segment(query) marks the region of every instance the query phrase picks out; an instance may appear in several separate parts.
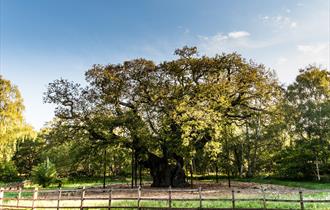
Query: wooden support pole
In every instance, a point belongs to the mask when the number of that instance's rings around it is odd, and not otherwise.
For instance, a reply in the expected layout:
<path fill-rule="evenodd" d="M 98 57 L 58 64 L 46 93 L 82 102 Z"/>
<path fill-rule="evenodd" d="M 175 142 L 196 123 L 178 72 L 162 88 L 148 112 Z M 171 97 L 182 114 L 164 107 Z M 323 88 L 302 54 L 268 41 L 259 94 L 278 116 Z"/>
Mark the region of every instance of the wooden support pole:
<path fill-rule="evenodd" d="M 263 198 L 263 209 L 266 210 L 266 200 L 265 189 L 261 186 Z"/>
<path fill-rule="evenodd" d="M 3 203 L 4 193 L 4 188 L 0 188 L 0 209 L 4 209 L 2 207 Z"/>
<path fill-rule="evenodd" d="M 201 195 L 202 188 L 200 187 L 198 188 L 199 196 L 199 208 L 202 209 L 202 193 Z"/>
<path fill-rule="evenodd" d="M 232 190 L 232 209 L 235 209 L 235 192 L 236 191 Z"/>
<path fill-rule="evenodd" d="M 80 209 L 83 210 L 83 205 L 85 197 L 85 185 L 82 189 L 81 198 Z"/>
<path fill-rule="evenodd" d="M 20 188 L 19 186 L 19 191 L 17 197 L 17 201 L 16 205 L 17 209 L 19 206 L 19 202 L 21 198 L 22 190 L 21 186 Z"/>
<path fill-rule="evenodd" d="M 62 191 L 60 187 L 58 190 L 58 195 L 57 206 L 57 210 L 61 209 L 60 208 L 60 203 Z"/>
<path fill-rule="evenodd" d="M 35 208 L 36 204 L 35 204 L 38 198 L 38 188 L 36 187 L 33 192 L 32 208 L 34 210 L 37 209 Z"/>
<path fill-rule="evenodd" d="M 112 188 L 110 188 L 109 193 L 108 207 L 108 210 L 112 209 L 111 208 L 112 202 Z"/>
<path fill-rule="evenodd" d="M 303 199 L 303 195 L 302 191 L 299 191 L 300 201 L 301 210 L 304 210 L 304 204 Z"/>
<path fill-rule="evenodd" d="M 140 209 L 141 193 L 141 186 L 139 186 L 138 189 L 138 210 Z"/>
<path fill-rule="evenodd" d="M 105 146 L 104 151 L 104 155 L 103 159 L 104 163 L 102 164 L 104 164 L 103 169 L 103 187 L 105 190 L 106 184 L 106 159 L 107 151 Z"/>
<path fill-rule="evenodd" d="M 168 192 L 169 194 L 169 201 L 168 199 L 169 209 L 173 208 L 172 207 L 172 191 L 171 186 L 170 184 Z"/>

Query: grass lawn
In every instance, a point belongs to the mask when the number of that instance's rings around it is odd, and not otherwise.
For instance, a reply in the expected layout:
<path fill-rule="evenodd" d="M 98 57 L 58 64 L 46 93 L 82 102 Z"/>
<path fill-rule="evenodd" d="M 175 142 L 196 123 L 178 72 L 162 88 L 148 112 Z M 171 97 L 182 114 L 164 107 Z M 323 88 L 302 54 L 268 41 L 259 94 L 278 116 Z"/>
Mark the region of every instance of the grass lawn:
<path fill-rule="evenodd" d="M 254 178 L 232 178 L 232 181 L 248 182 L 252 182 L 262 184 L 271 184 L 289 187 L 296 188 L 308 189 L 313 190 L 330 190 L 330 182 L 320 181 L 321 182 L 315 181 L 300 181 L 280 179 L 276 178 L 264 177 L 258 177 Z M 195 175 L 194 178 L 196 180 L 203 181 L 201 182 L 215 183 L 216 178 L 215 175 L 202 176 L 200 175 Z M 226 182 L 228 177 L 224 176 L 219 176 L 219 181 Z"/>
<path fill-rule="evenodd" d="M 63 178 L 62 180 L 61 178 L 62 184 L 61 188 L 64 189 L 73 189 L 82 188 L 83 186 L 88 187 L 102 187 L 103 185 L 103 178 L 99 178 L 81 179 L 71 179 Z M 106 185 L 110 185 L 119 184 L 130 186 L 130 178 L 113 178 L 108 177 L 107 179 L 106 177 Z M 36 187 L 42 188 L 40 186 L 33 184 L 30 185 L 26 185 L 24 189 L 32 189 Z M 42 189 L 58 189 L 58 184 L 52 184 L 48 187 Z"/>
<path fill-rule="evenodd" d="M 308 181 L 301 181 L 283 180 L 277 179 L 261 178 L 243 179 L 245 178 L 241 179 L 236 179 L 234 180 L 245 182 L 253 182 L 263 184 L 271 184 L 285 186 L 289 187 L 306 189 L 319 190 L 326 190 L 330 189 L 330 182 L 326 182 Z"/>

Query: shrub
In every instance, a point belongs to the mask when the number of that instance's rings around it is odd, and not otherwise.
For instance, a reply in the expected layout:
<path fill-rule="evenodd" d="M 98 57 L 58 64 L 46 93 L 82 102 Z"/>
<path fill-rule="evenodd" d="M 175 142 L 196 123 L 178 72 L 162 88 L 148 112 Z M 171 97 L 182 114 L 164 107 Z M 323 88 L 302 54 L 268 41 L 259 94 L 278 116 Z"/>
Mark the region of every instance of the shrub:
<path fill-rule="evenodd" d="M 8 182 L 17 180 L 18 176 L 18 173 L 16 167 L 13 162 L 9 161 L 7 162 L 0 163 L 0 177 L 1 181 L 3 181 Z"/>
<path fill-rule="evenodd" d="M 34 167 L 33 167 L 31 175 L 32 181 L 36 184 L 43 186 L 41 187 L 46 187 L 55 182 L 57 174 L 55 165 L 49 161 L 49 159 L 46 160 L 46 161 Z"/>
<path fill-rule="evenodd" d="M 312 180 L 315 176 L 314 171 L 315 165 L 313 162 L 314 157 L 308 150 L 303 147 L 299 145 L 294 148 L 287 148 L 281 151 L 276 158 L 276 175 L 282 178 L 294 179 L 299 180 Z"/>

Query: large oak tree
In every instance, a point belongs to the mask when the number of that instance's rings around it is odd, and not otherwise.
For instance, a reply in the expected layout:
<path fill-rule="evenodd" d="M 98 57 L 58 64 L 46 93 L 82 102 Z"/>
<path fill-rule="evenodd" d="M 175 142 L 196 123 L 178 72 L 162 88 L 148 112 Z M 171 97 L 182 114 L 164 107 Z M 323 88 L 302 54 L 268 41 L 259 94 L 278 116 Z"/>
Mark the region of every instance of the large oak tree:
<path fill-rule="evenodd" d="M 231 126 L 241 126 L 246 122 L 255 118 L 261 113 L 266 113 L 275 105 L 280 89 L 273 72 L 268 70 L 262 65 L 247 61 L 235 53 L 217 55 L 213 57 L 198 56 L 196 48 L 185 47 L 175 51 L 178 59 L 157 64 L 152 61 L 144 59 L 137 59 L 124 62 L 120 64 L 96 65 L 86 72 L 87 87 L 82 87 L 78 84 L 60 78 L 49 84 L 45 97 L 45 102 L 57 104 L 56 115 L 59 119 L 58 128 L 65 126 L 68 131 L 68 136 L 78 134 L 87 138 L 96 145 L 101 145 L 100 149 L 106 145 L 119 145 L 132 150 L 132 175 L 136 177 L 138 167 L 149 168 L 153 181 L 152 186 L 186 186 L 186 180 L 184 167 L 194 156 L 198 150 L 202 150 L 209 142 L 217 142 L 214 149 L 220 150 L 221 145 L 229 145 L 227 132 Z M 225 153 L 224 157 L 229 158 L 229 154 Z"/>

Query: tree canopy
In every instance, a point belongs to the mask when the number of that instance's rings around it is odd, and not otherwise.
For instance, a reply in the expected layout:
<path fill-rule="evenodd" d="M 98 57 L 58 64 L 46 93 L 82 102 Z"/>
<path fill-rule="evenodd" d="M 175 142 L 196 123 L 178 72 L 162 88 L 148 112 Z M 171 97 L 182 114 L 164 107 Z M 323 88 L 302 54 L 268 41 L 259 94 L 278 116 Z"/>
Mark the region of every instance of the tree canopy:
<path fill-rule="evenodd" d="M 199 55 L 196 47 L 185 47 L 175 50 L 176 59 L 158 63 L 142 58 L 125 61 L 119 64 L 95 65 L 85 72 L 86 86 L 61 78 L 50 82 L 44 96 L 44 102 L 55 104 L 55 118 L 36 134 L 30 126 L 25 123 L 23 116 L 24 106 L 18 88 L 9 81 L 0 76 L 0 143 L 1 156 L 0 179 L 13 180 L 18 175 L 22 177 L 33 177 L 38 184 L 37 174 L 49 184 L 61 177 L 67 177 L 132 176 L 132 185 L 137 185 L 140 178 L 148 173 L 152 179 L 152 186 L 162 187 L 167 186 L 179 187 L 187 186 L 194 173 L 202 174 L 215 172 L 217 181 L 219 174 L 227 175 L 229 187 L 232 177 L 253 177 L 261 175 L 270 175 L 284 178 L 325 180 L 330 177 L 330 74 L 328 70 L 312 65 L 300 70 L 299 74 L 294 82 L 286 87 L 280 84 L 274 72 L 263 65 L 245 59 L 237 53 L 221 54 L 212 57 Z"/>
<path fill-rule="evenodd" d="M 0 162 L 5 161 L 9 161 L 14 153 L 15 152 L 16 144 L 17 139 L 29 133 L 32 129 L 26 125 L 23 117 L 23 113 L 24 109 L 23 100 L 17 86 L 13 85 L 10 81 L 5 79 L 0 75 Z"/>
<path fill-rule="evenodd" d="M 119 145 L 131 149 L 135 167 L 142 166 L 150 169 L 154 186 L 185 186 L 185 173 L 183 169 L 186 162 L 193 159 L 197 151 L 214 142 L 219 146 L 228 141 L 226 132 L 234 127 L 240 127 L 244 124 L 258 120 L 261 115 L 268 115 L 274 110 L 281 96 L 281 88 L 273 72 L 269 70 L 264 66 L 244 59 L 236 53 L 217 55 L 213 57 L 197 56 L 197 49 L 185 47 L 175 51 L 178 59 L 157 64 L 152 61 L 144 59 L 138 59 L 126 61 L 121 64 L 95 65 L 85 73 L 88 84 L 85 88 L 78 84 L 62 79 L 56 80 L 49 84 L 45 97 L 45 102 L 57 104 L 56 115 L 59 119 L 59 124 L 67 126 L 71 132 L 80 133 L 97 145 Z"/>

